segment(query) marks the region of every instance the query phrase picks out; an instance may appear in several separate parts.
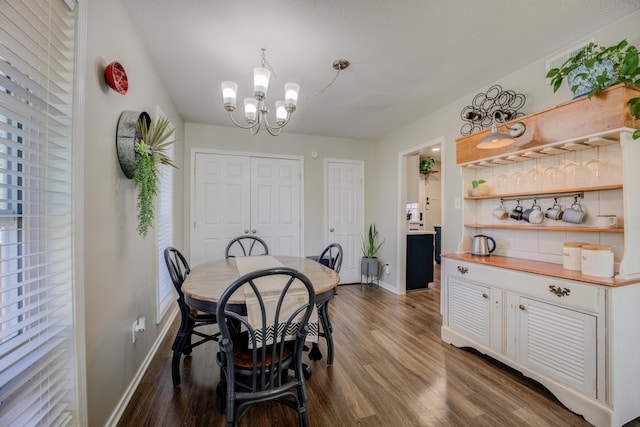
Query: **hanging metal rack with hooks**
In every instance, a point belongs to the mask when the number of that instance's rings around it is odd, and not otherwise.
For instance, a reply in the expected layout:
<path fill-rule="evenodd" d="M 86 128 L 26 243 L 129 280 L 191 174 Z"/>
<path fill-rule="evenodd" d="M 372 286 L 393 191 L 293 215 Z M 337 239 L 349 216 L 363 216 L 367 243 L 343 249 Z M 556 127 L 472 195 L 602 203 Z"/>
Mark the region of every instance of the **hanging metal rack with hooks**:
<path fill-rule="evenodd" d="M 555 200 L 559 198 L 566 197 L 572 197 L 577 200 L 584 198 L 584 192 L 566 192 L 568 193 L 540 194 L 531 195 L 523 196 L 511 196 L 501 197 L 500 200 L 501 202 L 515 200 L 519 201 L 528 200 L 535 200 L 551 198 Z"/>

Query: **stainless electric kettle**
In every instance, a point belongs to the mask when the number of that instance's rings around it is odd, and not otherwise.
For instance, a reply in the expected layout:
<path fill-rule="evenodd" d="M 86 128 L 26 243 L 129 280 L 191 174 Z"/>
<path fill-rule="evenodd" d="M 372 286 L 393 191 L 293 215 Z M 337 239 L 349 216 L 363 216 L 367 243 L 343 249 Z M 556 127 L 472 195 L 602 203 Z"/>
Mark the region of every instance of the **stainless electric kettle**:
<path fill-rule="evenodd" d="M 491 254 L 496 248 L 496 244 L 495 240 L 491 237 L 484 235 L 475 235 L 472 239 L 472 255 L 483 256 L 487 256 Z"/>

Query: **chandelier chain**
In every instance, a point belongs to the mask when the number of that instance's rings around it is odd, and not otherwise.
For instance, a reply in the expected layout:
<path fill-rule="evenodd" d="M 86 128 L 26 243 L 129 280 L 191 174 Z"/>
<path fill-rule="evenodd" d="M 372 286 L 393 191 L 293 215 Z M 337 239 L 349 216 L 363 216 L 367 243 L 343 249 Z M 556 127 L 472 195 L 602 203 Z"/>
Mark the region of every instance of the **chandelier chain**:
<path fill-rule="evenodd" d="M 333 85 L 338 78 L 342 69 L 345 69 L 347 67 L 341 68 L 343 67 L 335 67 L 336 71 L 334 76 L 328 84 L 323 88 L 309 95 L 304 96 L 305 99 L 310 99 L 322 95 L 329 87 Z M 264 68 L 268 68 L 271 72 L 274 78 L 282 85 L 285 83 L 280 79 L 270 63 L 267 61 L 265 54 L 265 49 L 262 49 L 262 65 Z"/>

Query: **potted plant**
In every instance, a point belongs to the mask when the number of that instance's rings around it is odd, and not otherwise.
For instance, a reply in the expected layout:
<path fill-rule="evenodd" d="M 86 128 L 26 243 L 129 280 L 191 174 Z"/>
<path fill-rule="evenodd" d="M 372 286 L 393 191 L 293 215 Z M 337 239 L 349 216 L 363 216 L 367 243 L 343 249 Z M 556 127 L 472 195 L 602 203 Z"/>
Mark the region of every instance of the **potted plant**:
<path fill-rule="evenodd" d="M 435 161 L 432 157 L 428 157 L 420 160 L 420 173 L 426 173 L 430 172 L 432 168 L 435 163 Z"/>
<path fill-rule="evenodd" d="M 169 121 L 166 117 L 158 120 L 146 120 L 142 117 L 136 121 L 136 130 L 134 147 L 135 151 L 135 160 L 134 183 L 138 192 L 137 199 L 137 218 L 138 222 L 137 231 L 140 236 L 145 237 L 153 223 L 154 215 L 154 198 L 158 195 L 159 175 L 159 164 L 163 164 L 178 168 L 166 154 L 166 150 L 176 141 L 168 139 L 173 135 L 175 129 L 169 127 Z"/>
<path fill-rule="evenodd" d="M 472 183 L 472 196 L 487 195 L 489 192 L 489 188 L 486 184 L 486 182 L 483 178 L 478 180 L 473 180 Z"/>
<path fill-rule="evenodd" d="M 361 273 L 366 275 L 368 277 L 377 277 L 379 273 L 379 264 L 376 255 L 385 242 L 383 241 L 377 244 L 378 233 L 375 224 L 371 224 L 369 228 L 368 237 L 365 242 L 364 235 L 363 238 L 362 251 L 363 257 L 361 261 Z"/>
<path fill-rule="evenodd" d="M 627 83 L 640 88 L 640 73 L 638 49 L 634 46 L 628 44 L 626 39 L 615 45 L 607 47 L 599 46 L 594 43 L 590 43 L 582 50 L 565 61 L 560 68 L 553 68 L 547 73 L 546 77 L 551 79 L 551 83 L 554 93 L 558 90 L 566 76 L 570 88 L 576 97 L 586 95 L 590 98 L 609 86 L 619 83 Z M 629 100 L 631 114 L 640 121 L 640 96 Z M 640 130 L 636 130 L 633 135 L 634 139 L 640 138 Z"/>

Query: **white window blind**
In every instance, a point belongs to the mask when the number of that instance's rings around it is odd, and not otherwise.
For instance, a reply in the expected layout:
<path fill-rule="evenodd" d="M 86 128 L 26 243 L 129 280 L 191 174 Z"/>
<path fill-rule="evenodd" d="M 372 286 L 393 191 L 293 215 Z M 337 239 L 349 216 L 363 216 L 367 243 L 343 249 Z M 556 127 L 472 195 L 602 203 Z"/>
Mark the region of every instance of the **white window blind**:
<path fill-rule="evenodd" d="M 159 269 L 158 276 L 157 301 L 157 317 L 156 322 L 158 325 L 174 300 L 173 285 L 166 264 L 164 257 L 164 249 L 169 246 L 173 246 L 173 216 L 172 212 L 173 206 L 173 167 L 166 165 L 160 165 L 157 226 L 158 244 L 158 263 Z M 173 158 L 174 148 L 173 145 L 167 153 L 170 158 Z"/>
<path fill-rule="evenodd" d="M 72 282 L 72 149 L 71 132 L 75 18 L 72 10 L 61 0 L 4 0 L 0 5 L 0 426 L 62 426 L 75 424 L 76 411 Z"/>

